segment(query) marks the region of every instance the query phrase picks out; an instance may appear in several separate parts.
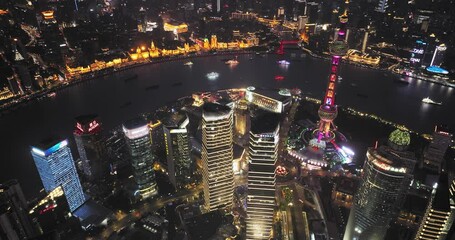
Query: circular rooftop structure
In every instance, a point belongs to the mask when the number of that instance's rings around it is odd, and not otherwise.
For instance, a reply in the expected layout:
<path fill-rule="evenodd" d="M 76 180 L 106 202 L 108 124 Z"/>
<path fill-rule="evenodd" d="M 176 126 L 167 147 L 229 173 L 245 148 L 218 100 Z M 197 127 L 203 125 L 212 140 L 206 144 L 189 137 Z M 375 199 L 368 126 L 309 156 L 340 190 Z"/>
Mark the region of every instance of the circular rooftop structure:
<path fill-rule="evenodd" d="M 408 131 L 400 129 L 396 129 L 390 134 L 388 140 L 389 146 L 396 150 L 405 150 L 409 146 L 411 139 L 411 137 Z"/>

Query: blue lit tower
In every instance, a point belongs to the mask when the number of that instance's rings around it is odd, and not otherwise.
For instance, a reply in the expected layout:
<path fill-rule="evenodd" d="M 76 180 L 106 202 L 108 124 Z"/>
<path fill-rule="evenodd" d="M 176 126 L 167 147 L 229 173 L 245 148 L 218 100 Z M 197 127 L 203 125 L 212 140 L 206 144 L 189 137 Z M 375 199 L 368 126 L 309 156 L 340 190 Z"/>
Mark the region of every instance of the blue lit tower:
<path fill-rule="evenodd" d="M 408 132 L 397 129 L 390 134 L 388 141 L 388 145 L 385 145 L 368 149 L 362 173 L 360 186 L 355 196 L 353 206 L 350 213 L 344 236 L 344 240 L 383 240 L 391 221 L 397 217 L 411 182 L 416 161 L 414 153 L 407 151 L 410 141 L 410 136 Z"/>
<path fill-rule="evenodd" d="M 348 21 L 347 12 L 345 12 L 340 18 L 340 29 L 338 30 L 338 34 L 337 39 L 332 42 L 329 48 L 329 50 L 332 56 L 331 61 L 331 72 L 329 76 L 328 86 L 327 87 L 323 102 L 318 111 L 318 114 L 320 118 L 319 127 L 315 133 L 318 140 L 330 141 L 334 139 L 335 135 L 334 131 L 336 128 L 333 123 L 333 121 L 337 115 L 337 107 L 335 103 L 336 88 L 336 84 L 338 77 L 338 70 L 341 59 L 346 53 L 348 49 L 348 45 L 345 41 L 346 33 L 346 26 Z"/>
<path fill-rule="evenodd" d="M 153 169 L 154 157 L 152 153 L 152 144 L 148 125 L 145 119 L 141 118 L 136 118 L 131 120 L 130 120 L 123 124 L 123 131 L 125 136 L 131 159 L 131 163 L 133 170 L 133 175 L 138 189 L 138 193 L 143 199 L 151 197 L 157 194 L 157 190 L 154 171 Z"/>
<path fill-rule="evenodd" d="M 79 179 L 70 149 L 68 145 L 68 140 L 56 139 L 47 139 L 36 145 L 31 147 L 31 153 L 43 184 L 45 191 L 49 193 L 60 185 L 63 188 L 69 207 L 72 212 L 82 205 L 85 201 L 85 198 Z"/>

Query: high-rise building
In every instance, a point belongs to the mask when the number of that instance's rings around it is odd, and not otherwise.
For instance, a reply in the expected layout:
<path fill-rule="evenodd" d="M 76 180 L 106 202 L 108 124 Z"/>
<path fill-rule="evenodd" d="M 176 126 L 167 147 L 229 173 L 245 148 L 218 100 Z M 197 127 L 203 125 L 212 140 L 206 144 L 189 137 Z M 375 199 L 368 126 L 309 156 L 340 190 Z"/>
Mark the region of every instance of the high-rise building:
<path fill-rule="evenodd" d="M 432 140 L 429 145 L 425 150 L 422 163 L 421 161 L 422 167 L 436 173 L 440 173 L 443 166 L 442 165 L 444 162 L 444 156 L 451 142 L 452 138 L 452 134 L 451 134 L 441 126 L 436 126 L 434 131 L 432 135 Z"/>
<path fill-rule="evenodd" d="M 97 115 L 84 115 L 76 117 L 76 125 L 73 133 L 77 147 L 81 163 L 83 168 L 83 172 L 86 177 L 91 180 L 104 178 L 103 177 L 107 174 L 108 170 L 105 147 L 102 140 L 101 130 L 102 132 L 101 123 Z"/>
<path fill-rule="evenodd" d="M 299 16 L 298 19 L 298 30 L 302 30 L 306 28 L 305 27 L 308 22 L 308 17 L 306 16 Z"/>
<path fill-rule="evenodd" d="M 330 45 L 329 49 L 332 56 L 331 61 L 331 72 L 329 76 L 329 80 L 323 102 L 318 111 L 318 114 L 320 118 L 319 124 L 319 128 L 316 132 L 316 137 L 318 141 L 324 140 L 325 141 L 329 141 L 335 138 L 334 128 L 336 129 L 333 125 L 333 121 L 337 115 L 337 107 L 335 103 L 336 89 L 336 83 L 338 79 L 338 70 L 341 59 L 346 53 L 348 49 L 347 43 L 345 42 L 346 32 L 346 26 L 348 21 L 347 12 L 344 12 L 344 14 L 340 16 L 340 27 L 337 33 L 337 37 L 334 42 Z"/>
<path fill-rule="evenodd" d="M 123 129 L 129 151 L 131 163 L 133 170 L 134 179 L 137 185 L 137 194 L 143 199 L 151 197 L 157 194 L 157 188 L 155 180 L 155 174 L 153 169 L 154 157 L 152 153 L 152 146 L 149 128 L 146 120 L 139 117 L 134 119 L 130 120 L 123 124 Z"/>
<path fill-rule="evenodd" d="M 355 196 L 354 202 L 345 231 L 344 240 L 375 240 L 384 239 L 386 233 L 390 223 L 398 214 L 405 197 L 411 181 L 414 168 L 416 162 L 414 154 L 406 150 L 410 143 L 410 136 L 408 132 L 397 129 L 390 134 L 388 141 L 388 146 L 382 146 L 375 148 L 369 148 L 367 152 L 362 174 L 360 186 Z"/>
<path fill-rule="evenodd" d="M 33 237 L 35 234 L 32 224 L 32 222 L 28 215 L 27 208 L 27 204 L 26 200 L 19 183 L 15 180 L 11 180 L 5 183 L 0 184 L 0 239 L 16 240 L 23 239 L 27 239 Z"/>
<path fill-rule="evenodd" d="M 72 212 L 82 205 L 85 201 L 85 196 L 83 192 L 70 149 L 68 145 L 68 140 L 56 139 L 47 139 L 31 148 L 31 152 L 44 187 L 45 191 L 49 193 L 57 187 L 62 186 L 70 209 Z"/>
<path fill-rule="evenodd" d="M 230 207 L 233 199 L 233 186 L 234 188 L 232 163 L 233 161 L 233 111 L 228 107 L 223 105 L 212 103 L 205 103 L 203 107 L 202 122 L 202 174 L 204 189 L 204 194 L 205 206 L 208 211 L 212 211 L 224 207 Z"/>
<path fill-rule="evenodd" d="M 443 172 L 440 176 L 438 183 L 436 187 L 433 191 L 433 194 L 430 201 L 428 205 L 424 216 L 421 222 L 415 238 L 417 240 L 423 239 L 426 240 L 441 240 L 446 239 L 448 231 L 449 231 L 453 222 L 453 218 L 455 217 L 455 207 L 453 199 L 449 191 L 449 179 L 447 173 Z"/>
<path fill-rule="evenodd" d="M 166 148 L 167 164 L 167 169 L 170 181 L 175 187 L 179 188 L 183 187 L 187 183 L 188 183 L 191 176 L 191 166 L 190 149 L 188 132 L 187 127 L 189 123 L 189 119 L 185 114 L 175 113 L 163 122 L 164 139 Z"/>
<path fill-rule="evenodd" d="M 447 48 L 445 44 L 441 44 L 437 46 L 436 47 L 431 61 L 430 66 L 441 66 L 444 60 L 444 56 Z"/>
<path fill-rule="evenodd" d="M 248 174 L 248 189 L 247 208 L 246 231 L 246 239 L 250 239 L 265 240 L 270 238 L 272 228 L 273 224 L 275 203 L 275 166 L 278 156 L 279 134 L 279 123 L 280 119 L 278 114 L 270 113 L 266 113 L 253 117 L 251 127 L 248 154 L 249 169 Z"/>

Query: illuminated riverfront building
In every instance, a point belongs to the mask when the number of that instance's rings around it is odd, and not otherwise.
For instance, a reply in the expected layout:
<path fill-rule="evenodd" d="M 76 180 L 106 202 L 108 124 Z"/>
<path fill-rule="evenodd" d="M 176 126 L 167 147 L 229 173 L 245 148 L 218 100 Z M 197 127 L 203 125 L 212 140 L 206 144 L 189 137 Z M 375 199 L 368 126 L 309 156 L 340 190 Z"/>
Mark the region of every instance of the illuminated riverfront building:
<path fill-rule="evenodd" d="M 397 129 L 389 135 L 388 145 L 368 149 L 363 169 L 360 186 L 356 193 L 344 236 L 344 240 L 375 240 L 384 239 L 387 230 L 391 221 L 396 218 L 403 203 L 413 175 L 413 172 L 416 161 L 413 153 L 406 151 L 410 143 L 410 136 L 408 132 Z"/>
<path fill-rule="evenodd" d="M 429 145 L 424 152 L 423 160 L 421 163 L 422 167 L 436 173 L 440 173 L 443 166 L 444 156 L 447 150 L 450 145 L 452 138 L 452 134 L 448 133 L 450 132 L 446 130 L 439 126 L 436 126 L 434 131 L 432 135 L 432 139 Z"/>
<path fill-rule="evenodd" d="M 446 239 L 448 232 L 452 226 L 455 215 L 455 207 L 454 200 L 451 195 L 449 191 L 449 181 L 447 173 L 441 173 L 438 183 L 435 189 L 433 189 L 433 194 L 427 208 L 416 235 L 415 240 L 421 240 L 419 239 L 430 240 L 439 240 Z"/>
<path fill-rule="evenodd" d="M 32 224 L 32 222 L 28 215 L 27 210 L 27 202 L 24 195 L 19 183 L 15 180 L 11 180 L 0 185 L 0 239 L 16 240 L 23 239 L 27 239 L 34 237 L 35 233 Z"/>
<path fill-rule="evenodd" d="M 71 151 L 68 145 L 68 140 L 47 139 L 36 145 L 31 148 L 31 153 L 35 162 L 39 174 L 44 187 L 45 191 L 49 193 L 59 186 L 63 188 L 71 213 L 79 207 L 85 202 L 85 198 L 79 179 L 71 152 Z"/>
<path fill-rule="evenodd" d="M 155 179 L 155 174 L 153 170 L 154 157 L 152 153 L 152 146 L 148 124 L 143 118 L 137 118 L 130 120 L 123 124 L 123 130 L 129 151 L 131 163 L 133 170 L 133 176 L 137 186 L 137 194 L 143 199 L 151 197 L 157 194 L 157 189 Z"/>
<path fill-rule="evenodd" d="M 252 117 L 248 155 L 249 168 L 248 173 L 248 189 L 247 208 L 246 231 L 246 239 L 268 240 L 270 237 L 274 219 L 275 197 L 275 166 L 278 155 L 279 131 L 279 115 L 271 112 Z"/>
<path fill-rule="evenodd" d="M 208 211 L 212 211 L 224 207 L 230 207 L 233 199 L 233 189 L 234 187 L 232 162 L 233 164 L 233 112 L 229 107 L 213 103 L 205 103 L 203 107 L 202 122 L 202 175 L 203 181 L 205 206 Z"/>
<path fill-rule="evenodd" d="M 105 151 L 104 146 L 102 141 L 101 130 L 101 124 L 97 115 L 85 115 L 76 117 L 76 125 L 73 133 L 77 147 L 84 174 L 88 179 L 92 180 L 96 179 L 100 179 L 106 175 L 108 168 L 107 163 L 105 157 Z"/>
<path fill-rule="evenodd" d="M 164 137 L 167 160 L 167 169 L 170 181 L 175 187 L 180 188 L 189 182 L 190 177 L 191 179 L 191 163 L 189 139 L 187 127 L 189 123 L 189 118 L 184 114 L 175 113 L 170 116 L 163 124 Z"/>

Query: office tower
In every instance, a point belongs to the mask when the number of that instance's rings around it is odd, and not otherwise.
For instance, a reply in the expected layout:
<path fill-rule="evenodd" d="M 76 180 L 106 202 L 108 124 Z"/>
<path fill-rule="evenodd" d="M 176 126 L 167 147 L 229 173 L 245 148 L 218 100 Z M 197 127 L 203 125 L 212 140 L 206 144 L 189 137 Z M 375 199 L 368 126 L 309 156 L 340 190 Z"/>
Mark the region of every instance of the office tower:
<path fill-rule="evenodd" d="M 252 118 L 248 154 L 249 169 L 248 174 L 248 195 L 247 202 L 246 239 L 261 239 L 268 240 L 270 236 L 273 224 L 275 203 L 275 165 L 278 155 L 279 131 L 279 115 L 272 113 L 265 113 Z"/>
<path fill-rule="evenodd" d="M 423 158 L 421 165 L 422 167 L 431 171 L 437 173 L 441 172 L 443 161 L 444 163 L 444 156 L 451 142 L 452 138 L 452 134 L 451 134 L 441 126 L 436 126 L 433 134 L 432 135 L 432 140 L 429 145 L 425 150 Z"/>
<path fill-rule="evenodd" d="M 123 124 L 123 129 L 126 139 L 127 146 L 128 146 L 134 179 L 137 185 L 137 194 L 143 199 L 151 197 L 157 194 L 157 188 L 155 180 L 155 174 L 153 169 L 154 157 L 152 153 L 152 148 L 149 128 L 146 120 L 139 117 L 138 118 L 132 119 Z"/>
<path fill-rule="evenodd" d="M 347 16 L 347 12 L 343 12 L 345 13 L 340 17 L 340 28 L 338 29 L 337 36 L 336 40 L 330 45 L 329 49 L 332 56 L 331 61 L 331 72 L 329 76 L 329 80 L 323 102 L 318 111 L 318 114 L 320 118 L 319 124 L 319 128 L 316 132 L 316 137 L 318 141 L 325 140 L 325 141 L 330 140 L 335 138 L 334 130 L 337 128 L 333 126 L 333 121 L 337 115 L 337 107 L 335 103 L 336 89 L 336 83 L 338 79 L 338 68 L 341 61 L 342 56 L 346 55 L 348 47 L 345 41 L 346 29 L 347 22 L 348 20 Z"/>
<path fill-rule="evenodd" d="M 82 165 L 84 175 L 90 180 L 101 179 L 107 174 L 108 168 L 106 158 L 106 153 L 104 144 L 103 144 L 101 131 L 102 131 L 101 123 L 97 115 L 84 115 L 76 117 L 76 124 L 75 129 L 73 133 Z"/>
<path fill-rule="evenodd" d="M 188 183 L 191 176 L 191 164 L 189 140 L 187 125 L 189 124 L 189 120 L 186 114 L 179 113 L 175 113 L 163 122 L 164 139 L 166 148 L 167 164 L 167 170 L 170 181 L 176 188 L 184 187 L 184 185 Z"/>
<path fill-rule="evenodd" d="M 363 173 L 360 186 L 355 196 L 353 208 L 351 210 L 344 237 L 344 240 L 369 240 L 384 239 L 386 233 L 390 223 L 398 214 L 412 179 L 415 162 L 415 157 L 413 153 L 406 151 L 410 143 L 410 136 L 408 132 L 397 129 L 390 134 L 388 141 L 388 145 L 368 149 L 363 169 Z"/>
<path fill-rule="evenodd" d="M 361 48 L 362 53 L 366 53 L 365 52 L 367 46 L 368 38 L 369 33 L 368 30 L 365 30 L 363 39 L 362 44 L 362 50 Z"/>
<path fill-rule="evenodd" d="M 455 213 L 455 207 L 453 199 L 449 191 L 449 179 L 447 173 L 443 172 L 440 176 L 438 183 L 435 189 L 433 189 L 433 193 L 424 216 L 421 222 L 415 238 L 417 240 L 421 239 L 430 240 L 441 240 L 446 239 L 448 231 L 449 231 L 452 224 Z"/>
<path fill-rule="evenodd" d="M 441 66 L 441 65 L 444 60 L 444 58 L 445 52 L 447 48 L 445 44 L 441 44 L 437 46 L 436 47 L 431 61 L 430 66 Z"/>
<path fill-rule="evenodd" d="M 31 220 L 28 215 L 27 208 L 27 204 L 26 200 L 19 183 L 15 180 L 11 180 L 5 183 L 0 184 L 0 239 L 7 239 L 12 240 L 27 239 L 33 237 L 35 234 L 32 224 Z"/>
<path fill-rule="evenodd" d="M 233 171 L 232 167 L 233 157 L 233 114 L 231 109 L 226 106 L 213 103 L 205 103 L 203 107 L 202 122 L 202 169 L 205 206 L 208 211 L 212 211 L 224 207 L 230 207 L 233 199 Z"/>
<path fill-rule="evenodd" d="M 410 63 L 410 66 L 415 69 L 420 69 L 423 65 L 426 50 L 428 46 L 428 44 L 427 43 L 422 41 L 423 40 L 417 40 L 415 44 L 413 49 L 411 51 L 411 55 L 409 59 Z"/>
<path fill-rule="evenodd" d="M 68 145 L 68 140 L 54 139 L 47 139 L 31 148 L 31 152 L 44 187 L 45 191 L 49 193 L 57 187 L 62 185 L 71 213 L 85 202 L 85 198 L 79 179 L 70 149 Z"/>

